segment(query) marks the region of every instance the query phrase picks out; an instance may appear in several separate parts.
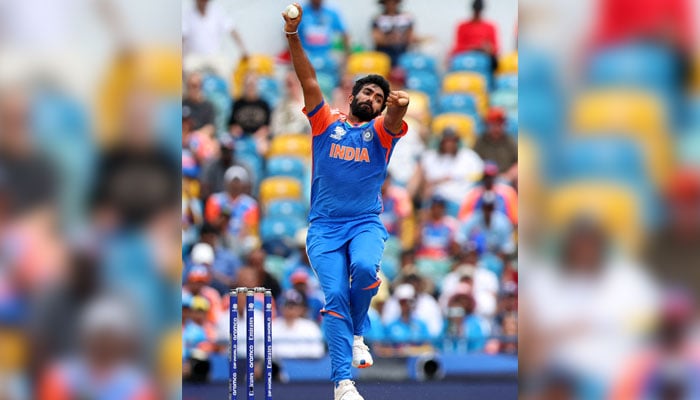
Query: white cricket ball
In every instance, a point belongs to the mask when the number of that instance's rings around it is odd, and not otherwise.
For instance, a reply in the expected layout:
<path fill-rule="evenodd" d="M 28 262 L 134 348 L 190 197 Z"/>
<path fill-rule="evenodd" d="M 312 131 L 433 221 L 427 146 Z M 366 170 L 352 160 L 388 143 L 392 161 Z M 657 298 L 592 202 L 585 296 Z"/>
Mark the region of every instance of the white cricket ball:
<path fill-rule="evenodd" d="M 291 4 L 286 7 L 285 12 L 288 17 L 292 19 L 296 19 L 299 15 L 299 9 L 293 4 Z"/>

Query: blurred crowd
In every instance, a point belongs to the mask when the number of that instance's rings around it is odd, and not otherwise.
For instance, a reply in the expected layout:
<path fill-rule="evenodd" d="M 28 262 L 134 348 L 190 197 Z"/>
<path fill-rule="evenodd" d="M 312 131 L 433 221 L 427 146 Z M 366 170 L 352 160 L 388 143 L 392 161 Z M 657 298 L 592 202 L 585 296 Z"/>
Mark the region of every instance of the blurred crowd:
<path fill-rule="evenodd" d="M 139 25 L 121 13 L 120 5 L 107 0 L 88 4 L 61 0 L 1 3 L 0 8 L 0 175 L 0 399 L 71 399 L 142 398 L 178 398 L 180 387 L 178 310 L 180 237 L 176 198 L 180 191 L 178 149 L 169 150 L 167 144 L 179 139 L 180 59 L 177 43 L 147 39 Z M 91 22 L 97 25 L 92 33 L 73 40 Z M 154 20 L 148 8 L 131 3 L 147 18 Z M 49 57 L 55 50 L 60 59 Z M 169 29 L 160 26 L 163 36 Z"/>
<path fill-rule="evenodd" d="M 473 352 L 518 354 L 518 281 L 517 262 L 518 184 L 517 161 L 518 78 L 517 53 L 503 52 L 497 26 L 482 17 L 488 1 L 465 1 L 466 19 L 456 27 L 444 27 L 454 32 L 452 48 L 441 60 L 421 52 L 420 19 L 403 10 L 401 0 L 380 0 L 381 14 L 367 17 L 374 48 L 354 47 L 342 15 L 322 0 L 302 4 L 304 15 L 298 31 L 328 103 L 345 113 L 354 79 L 373 72 L 387 77 L 393 90 L 406 90 L 412 99 L 406 118 L 410 130 L 396 147 L 381 194 L 383 201 L 382 221 L 390 235 L 382 262 L 382 285 L 370 309 L 371 329 L 365 337 L 379 356 L 403 356 L 433 351 L 462 354 Z M 183 363 L 190 379 L 202 379 L 209 355 L 226 353 L 229 340 L 229 290 L 236 287 L 265 287 L 272 290 L 275 302 L 273 353 L 278 358 L 316 358 L 325 355 L 321 312 L 324 296 L 305 250 L 310 181 L 311 128 L 304 114 L 301 89 L 286 54 L 251 54 L 227 15 L 211 1 L 197 0 L 183 14 L 185 56 L 206 56 L 223 37 L 233 35 L 243 55 L 235 69 L 224 76 L 214 66 L 185 71 L 182 116 L 182 295 Z M 262 312 L 262 298 L 257 298 L 255 314 Z M 261 347 L 262 331 L 256 332 Z"/>
<path fill-rule="evenodd" d="M 698 99 L 697 2 L 682 0 L 601 0 L 594 2 L 579 2 L 558 10 L 538 1 L 521 2 L 520 71 L 520 209 L 520 313 L 520 370 L 522 399 L 698 399 L 698 274 L 700 219 L 700 177 Z"/>

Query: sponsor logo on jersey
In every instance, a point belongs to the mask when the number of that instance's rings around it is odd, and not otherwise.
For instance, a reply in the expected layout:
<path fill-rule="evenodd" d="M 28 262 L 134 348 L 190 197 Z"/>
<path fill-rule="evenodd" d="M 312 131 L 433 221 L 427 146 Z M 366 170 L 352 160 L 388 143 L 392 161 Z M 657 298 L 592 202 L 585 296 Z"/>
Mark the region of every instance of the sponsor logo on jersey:
<path fill-rule="evenodd" d="M 334 130 L 333 134 L 330 135 L 331 138 L 338 140 L 342 139 L 342 137 L 348 132 L 341 126 L 336 126 Z"/>

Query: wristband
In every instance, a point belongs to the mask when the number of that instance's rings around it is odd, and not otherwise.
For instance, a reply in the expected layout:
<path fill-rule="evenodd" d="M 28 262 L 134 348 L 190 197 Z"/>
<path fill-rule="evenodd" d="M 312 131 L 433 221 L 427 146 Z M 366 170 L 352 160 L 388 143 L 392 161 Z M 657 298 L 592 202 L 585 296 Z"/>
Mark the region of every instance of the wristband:
<path fill-rule="evenodd" d="M 287 35 L 293 35 L 298 34 L 298 28 L 297 30 L 293 32 L 289 32 L 285 31 L 283 32 Z"/>

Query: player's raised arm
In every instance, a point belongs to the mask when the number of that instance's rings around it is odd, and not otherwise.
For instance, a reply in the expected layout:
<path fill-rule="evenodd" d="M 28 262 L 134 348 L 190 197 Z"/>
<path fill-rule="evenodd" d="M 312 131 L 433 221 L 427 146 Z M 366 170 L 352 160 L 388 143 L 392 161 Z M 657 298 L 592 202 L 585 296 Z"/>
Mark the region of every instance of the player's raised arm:
<path fill-rule="evenodd" d="M 384 126 L 390 133 L 397 134 L 401 131 L 403 123 L 403 117 L 405 116 L 409 103 L 409 97 L 407 93 L 403 91 L 391 91 L 387 99 L 387 111 L 384 120 Z"/>
<path fill-rule="evenodd" d="M 301 5 L 297 3 L 292 4 L 298 8 L 299 14 L 296 18 L 290 18 L 285 11 L 282 15 L 285 21 L 285 26 L 284 30 L 286 35 L 293 65 L 298 79 L 302 87 L 306 110 L 310 111 L 316 108 L 323 100 L 322 92 L 318 83 L 314 69 L 303 49 L 298 32 L 298 27 L 301 21 L 303 12 Z"/>

